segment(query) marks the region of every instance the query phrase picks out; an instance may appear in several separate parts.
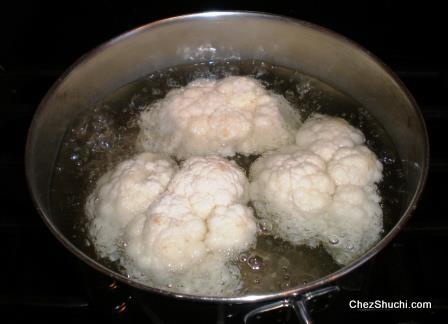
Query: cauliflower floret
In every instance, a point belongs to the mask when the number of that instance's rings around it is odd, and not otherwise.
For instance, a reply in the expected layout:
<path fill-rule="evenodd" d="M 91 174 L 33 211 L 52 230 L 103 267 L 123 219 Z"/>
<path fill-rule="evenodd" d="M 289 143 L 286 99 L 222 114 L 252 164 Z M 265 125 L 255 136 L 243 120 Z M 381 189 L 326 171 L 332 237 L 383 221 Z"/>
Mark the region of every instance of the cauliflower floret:
<path fill-rule="evenodd" d="M 117 167 L 100 178 L 95 189 L 88 198 L 85 208 L 87 214 L 91 221 L 90 232 L 97 249 L 102 255 L 114 260 L 119 259 L 132 277 L 164 287 L 168 284 L 174 289 L 182 292 L 214 295 L 231 294 L 241 287 L 241 276 L 237 267 L 229 263 L 238 253 L 247 249 L 255 243 L 257 228 L 252 209 L 244 205 L 248 200 L 248 181 L 243 172 L 235 163 L 216 156 L 198 157 L 186 160 L 178 173 L 174 162 L 151 153 L 143 153 L 121 163 Z M 118 253 L 119 249 L 123 250 L 124 255 Z M 212 270 L 213 280 L 209 279 Z"/>
<path fill-rule="evenodd" d="M 113 170 L 106 173 L 98 180 L 96 187 L 86 200 L 85 211 L 91 223 L 89 229 L 98 251 L 101 255 L 116 259 L 116 244 L 124 229 L 132 220 L 137 215 L 144 212 L 149 206 L 166 188 L 177 168 L 173 160 L 151 153 L 142 153 L 117 165 Z"/>
<path fill-rule="evenodd" d="M 342 147 L 352 147 L 364 143 L 365 138 L 361 131 L 355 128 L 342 118 L 334 117 L 318 114 L 314 114 L 308 119 L 306 121 L 298 131 L 296 135 L 296 144 L 303 149 L 308 149 L 322 157 L 324 160 L 329 161 L 337 150 Z"/>
<path fill-rule="evenodd" d="M 206 157 L 196 157 L 188 159 L 182 164 L 182 168 L 175 176 L 168 187 L 168 191 L 187 197 L 195 213 L 202 218 L 207 218 L 214 206 L 225 206 L 237 202 L 244 204 L 248 202 L 248 182 L 244 172 L 233 163 L 216 156 L 208 156 Z"/>
<path fill-rule="evenodd" d="M 165 98 L 148 107 L 141 115 L 139 122 L 141 130 L 137 142 L 137 146 L 144 150 L 168 153 L 181 159 L 197 155 L 214 154 L 225 156 L 231 156 L 237 153 L 248 155 L 261 153 L 293 142 L 295 133 L 300 123 L 300 118 L 297 111 L 293 109 L 283 97 L 269 93 L 259 82 L 248 77 L 240 77 L 232 76 L 221 80 L 201 79 L 195 80 L 183 88 L 171 90 Z"/>
<path fill-rule="evenodd" d="M 321 243 L 338 263 L 345 264 L 364 252 L 378 239 L 382 229 L 382 211 L 376 185 L 382 178 L 382 166 L 373 152 L 363 145 L 365 136 L 340 118 L 318 115 L 305 123 L 297 135 L 297 145 L 266 153 L 251 166 L 250 175 L 250 194 L 258 217 L 272 225 L 272 233 L 296 245 L 305 244 L 314 247 Z"/>
<path fill-rule="evenodd" d="M 328 164 L 328 172 L 337 185 L 354 184 L 352 185 L 364 186 L 375 183 L 381 180 L 382 176 L 382 165 L 373 152 L 372 152 L 365 146 L 358 145 L 358 146 L 349 148 L 345 147 L 339 149 L 334 153 L 333 157 Z"/>
<path fill-rule="evenodd" d="M 250 171 L 250 194 L 259 217 L 263 219 L 272 220 L 273 234 L 280 236 L 294 244 L 308 244 L 315 247 L 318 243 L 318 233 L 322 231 L 325 225 L 319 217 L 319 213 L 325 212 L 332 201 L 335 185 L 332 179 L 326 172 L 326 165 L 324 160 L 312 152 L 302 150 L 294 145 L 264 155 L 253 164 Z"/>
<path fill-rule="evenodd" d="M 355 257 L 360 255 L 379 239 L 383 228 L 382 217 L 382 211 L 379 204 L 380 198 L 376 190 L 372 185 L 365 187 L 350 185 L 343 185 L 338 187 L 334 196 L 333 203 L 326 216 L 327 229 L 322 238 L 323 245 L 336 261 L 341 264 L 347 264 Z"/>
<path fill-rule="evenodd" d="M 191 266 L 203 258 L 207 251 L 204 242 L 207 231 L 207 227 L 203 220 L 197 217 L 192 211 L 186 198 L 181 196 L 168 194 L 164 196 L 147 211 L 146 215 L 141 216 L 127 230 L 127 243 L 126 251 L 129 257 L 131 257 L 139 269 L 143 271 L 161 272 L 170 271 L 180 271 Z"/>
<path fill-rule="evenodd" d="M 165 284 L 169 281 L 182 282 L 182 292 L 196 291 L 199 286 L 198 280 L 204 280 L 199 277 L 190 282 L 188 273 L 198 270 L 204 260 L 211 258 L 215 260 L 214 267 L 218 267 L 217 255 L 222 260 L 218 263 L 224 267 L 231 266 L 226 263 L 240 252 L 246 250 L 255 243 L 257 227 L 252 209 L 244 205 L 248 199 L 248 181 L 241 169 L 237 167 L 235 163 L 216 156 L 190 158 L 183 163 L 181 169 L 176 173 L 164 194 L 150 206 L 146 213 L 138 217 L 126 229 L 127 246 L 125 250 L 126 256 L 132 261 L 127 263 L 131 273 L 141 272 L 148 275 L 159 284 Z M 224 278 L 233 278 L 226 269 L 215 275 Z M 220 290 L 218 286 L 212 289 L 209 282 L 208 288 L 201 292 Z M 226 286 L 233 285 L 222 278 L 226 282 Z M 217 280 L 213 285 L 218 285 L 221 281 Z"/>
<path fill-rule="evenodd" d="M 260 200 L 266 200 L 269 196 L 276 195 L 278 199 L 275 201 L 276 207 L 283 208 L 298 208 L 304 212 L 317 212 L 327 206 L 331 201 L 331 196 L 334 191 L 334 184 L 330 177 L 326 174 L 326 166 L 324 161 L 317 155 L 311 152 L 301 150 L 295 147 L 291 146 L 265 155 L 254 163 L 251 170 L 251 178 L 257 178 L 257 185 L 252 184 L 252 199 L 260 195 Z"/>
<path fill-rule="evenodd" d="M 234 205 L 216 207 L 211 215 L 207 220 L 208 231 L 209 230 L 205 243 L 210 250 L 214 251 L 227 253 L 231 255 L 235 255 L 246 250 L 255 243 L 257 227 L 254 219 L 252 209 L 239 204 L 232 204 Z"/>

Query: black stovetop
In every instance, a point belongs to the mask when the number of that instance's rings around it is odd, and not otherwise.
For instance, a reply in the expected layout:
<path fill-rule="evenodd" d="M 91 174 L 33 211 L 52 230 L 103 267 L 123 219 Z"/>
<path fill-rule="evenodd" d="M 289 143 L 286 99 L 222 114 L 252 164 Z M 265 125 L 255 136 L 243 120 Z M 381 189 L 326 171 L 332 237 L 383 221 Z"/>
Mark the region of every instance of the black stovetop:
<path fill-rule="evenodd" d="M 0 66 L 0 166 L 2 181 L 0 200 L 0 277 L 3 281 L 0 290 L 0 323 L 44 322 L 49 323 L 91 323 L 101 321 L 121 323 L 160 323 L 164 313 L 171 313 L 170 323 L 187 323 L 183 308 L 174 310 L 175 304 L 155 298 L 152 314 L 142 311 L 136 298 L 130 297 L 125 287 L 116 287 L 106 278 L 101 278 L 102 287 L 92 287 L 89 271 L 57 242 L 44 225 L 34 208 L 29 196 L 25 180 L 23 154 L 26 135 L 33 114 L 40 100 L 51 85 L 69 64 L 92 47 L 128 29 L 153 20 L 178 14 L 215 9 L 244 9 L 284 14 L 317 23 L 343 34 L 363 45 L 390 65 L 409 88 L 420 105 L 428 127 L 432 154 L 428 181 L 423 196 L 413 217 L 398 237 L 380 254 L 352 274 L 350 280 L 341 282 L 342 291 L 327 309 L 314 315 L 318 323 L 328 323 L 339 317 L 349 323 L 370 322 L 399 323 L 443 323 L 448 321 L 448 266 L 445 261 L 448 238 L 448 212 L 445 187 L 448 182 L 448 151 L 446 147 L 445 127 L 448 123 L 448 74 L 443 34 L 444 20 L 439 17 L 440 9 L 425 3 L 412 7 L 404 6 L 391 1 L 360 2 L 356 5 L 326 4 L 320 1 L 306 3 L 271 1 L 258 4 L 241 1 L 201 2 L 179 5 L 175 9 L 155 3 L 136 3 L 103 0 L 88 4 L 60 2 L 57 6 L 20 1 L 2 8 Z M 356 311 L 349 308 L 348 303 L 350 299 L 369 300 L 382 299 L 387 300 L 432 301 L 432 310 L 368 311 Z M 283 314 L 277 320 L 270 317 L 254 322 L 261 323 L 283 322 L 294 323 L 293 316 Z M 202 321 L 198 312 L 197 323 Z M 218 315 L 216 322 L 221 323 Z"/>

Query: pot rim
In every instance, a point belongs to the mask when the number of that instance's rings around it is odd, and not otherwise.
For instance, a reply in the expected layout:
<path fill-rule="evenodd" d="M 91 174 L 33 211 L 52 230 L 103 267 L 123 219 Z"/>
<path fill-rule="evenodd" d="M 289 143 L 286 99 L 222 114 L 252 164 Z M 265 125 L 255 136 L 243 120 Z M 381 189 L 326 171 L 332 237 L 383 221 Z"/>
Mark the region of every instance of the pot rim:
<path fill-rule="evenodd" d="M 25 167 L 27 182 L 35 206 L 42 219 L 52 233 L 68 250 L 93 268 L 110 277 L 133 287 L 147 292 L 156 293 L 169 297 L 193 301 L 225 303 L 243 303 L 267 301 L 277 299 L 284 299 L 296 296 L 325 285 L 329 284 L 342 277 L 364 264 L 388 245 L 391 241 L 401 230 L 409 219 L 413 212 L 424 188 L 428 174 L 429 160 L 429 142 L 427 130 L 421 111 L 416 101 L 403 83 L 393 71 L 377 57 L 360 45 L 342 35 L 324 27 L 305 21 L 281 15 L 251 11 L 209 11 L 205 12 L 174 16 L 139 26 L 109 40 L 96 47 L 80 57 L 58 78 L 48 91 L 38 106 L 28 131 L 25 153 Z M 187 20 L 208 19 L 226 16 L 246 16 L 278 20 L 303 26 L 325 34 L 338 40 L 365 54 L 389 75 L 409 100 L 417 114 L 420 123 L 423 129 L 425 150 L 422 166 L 422 172 L 415 191 L 407 207 L 399 220 L 395 225 L 384 237 L 365 253 L 347 265 L 332 273 L 303 285 L 297 286 L 281 291 L 230 297 L 202 296 L 178 293 L 152 287 L 131 279 L 124 275 L 115 272 L 88 256 L 71 243 L 53 223 L 45 212 L 31 187 L 32 172 L 30 163 L 31 159 L 31 140 L 34 136 L 36 121 L 43 111 L 49 99 L 68 75 L 80 65 L 94 57 L 98 53 L 123 40 L 150 29 Z"/>

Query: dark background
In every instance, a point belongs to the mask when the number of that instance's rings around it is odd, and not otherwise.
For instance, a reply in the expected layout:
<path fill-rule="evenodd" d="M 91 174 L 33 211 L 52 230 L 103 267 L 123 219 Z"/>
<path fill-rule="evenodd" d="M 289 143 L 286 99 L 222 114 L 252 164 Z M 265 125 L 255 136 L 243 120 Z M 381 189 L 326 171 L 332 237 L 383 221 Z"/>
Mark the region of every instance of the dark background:
<path fill-rule="evenodd" d="M 87 2 L 74 1 L 44 2 L 18 1 L 0 4 L 0 169 L 1 173 L 0 206 L 0 277 L 3 282 L 0 286 L 0 322 L 13 323 L 32 322 L 55 323 L 95 322 L 103 319 L 104 312 L 95 307 L 90 291 L 80 279 L 78 262 L 52 237 L 39 218 L 30 200 L 24 175 L 23 153 L 26 134 L 34 111 L 47 90 L 63 71 L 85 52 L 119 34 L 143 24 L 159 19 L 181 14 L 212 10 L 248 10 L 269 12 L 295 17 L 327 27 L 354 40 L 379 57 L 395 71 L 410 89 L 421 106 L 429 131 L 432 155 L 429 179 L 423 198 L 412 220 L 396 240 L 375 259 L 360 270 L 361 277 L 368 272 L 368 278 L 341 297 L 326 315 L 318 316 L 323 324 L 338 316 L 353 324 L 358 322 L 411 323 L 448 322 L 447 267 L 445 263 L 448 234 L 447 208 L 445 204 L 445 184 L 448 180 L 448 156 L 444 139 L 448 116 L 446 93 L 448 88 L 447 57 L 447 11 L 435 2 L 359 1 L 355 3 L 336 1 L 183 1 L 131 1 L 104 0 Z M 377 298 L 433 301 L 433 309 L 429 311 L 356 312 L 348 310 L 346 300 L 354 297 L 366 300 Z"/>
<path fill-rule="evenodd" d="M 437 64 L 443 62 L 446 52 L 443 48 L 446 42 L 446 10 L 436 2 L 426 1 L 367 1 L 348 2 L 340 1 L 286 1 L 282 0 L 272 1 L 184 1 L 180 2 L 168 1 L 137 1 L 99 0 L 86 2 L 80 1 L 60 1 L 53 3 L 38 1 L 16 1 L 12 3 L 2 3 L 1 34 L 2 38 L 1 65 L 5 68 L 24 68 L 33 65 L 39 66 L 46 65 L 61 68 L 65 68 L 81 55 L 95 46 L 125 31 L 155 20 L 181 14 L 212 10 L 251 10 L 275 13 L 294 17 L 316 23 L 336 31 L 356 41 L 393 66 L 398 57 L 406 56 L 406 64 Z"/>

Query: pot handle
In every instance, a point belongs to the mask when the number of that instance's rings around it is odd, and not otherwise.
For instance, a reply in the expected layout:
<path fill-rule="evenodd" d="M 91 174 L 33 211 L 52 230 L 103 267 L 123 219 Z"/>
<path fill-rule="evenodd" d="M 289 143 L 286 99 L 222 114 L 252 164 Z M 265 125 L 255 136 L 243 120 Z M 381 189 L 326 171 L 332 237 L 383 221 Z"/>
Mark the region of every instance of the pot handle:
<path fill-rule="evenodd" d="M 309 310 L 310 308 L 310 302 L 315 303 L 317 298 L 326 295 L 326 298 L 330 299 L 332 295 L 340 291 L 340 288 L 337 286 L 329 286 L 324 288 L 323 288 L 305 293 L 305 294 L 288 298 L 261 306 L 247 313 L 244 317 L 244 323 L 247 324 L 256 316 L 267 312 L 277 310 L 283 308 L 292 308 L 298 319 L 300 323 L 307 324 L 312 324 L 313 322 L 310 316 Z"/>

